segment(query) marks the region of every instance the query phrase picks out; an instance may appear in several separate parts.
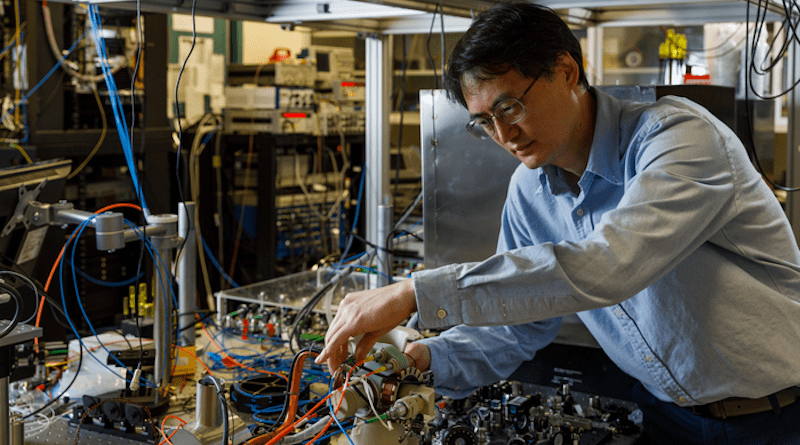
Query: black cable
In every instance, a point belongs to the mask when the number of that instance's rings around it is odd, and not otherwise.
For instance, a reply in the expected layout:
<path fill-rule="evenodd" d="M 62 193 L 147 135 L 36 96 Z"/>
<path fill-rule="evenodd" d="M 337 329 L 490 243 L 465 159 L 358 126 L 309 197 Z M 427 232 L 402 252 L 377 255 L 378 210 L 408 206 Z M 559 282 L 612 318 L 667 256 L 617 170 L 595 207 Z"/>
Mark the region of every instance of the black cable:
<path fill-rule="evenodd" d="M 322 352 L 319 350 L 315 350 L 313 345 L 303 348 L 295 354 L 287 380 L 287 388 L 291 388 L 292 380 L 301 357 L 303 353 Z M 274 431 L 284 416 L 288 414 L 289 408 L 291 402 L 290 398 L 291 394 L 286 394 L 282 410 L 274 422 L 267 431 L 270 432 Z"/>
<path fill-rule="evenodd" d="M 407 235 L 412 237 L 421 242 L 425 241 L 419 236 L 407 230 L 403 229 L 396 229 L 391 232 L 389 236 L 391 237 L 393 235 L 397 234 L 398 236 Z"/>
<path fill-rule="evenodd" d="M 0 275 L 11 275 L 13 278 L 5 282 L 6 285 L 16 290 L 17 286 L 16 287 L 17 280 L 24 282 L 32 290 L 34 295 L 33 310 L 29 318 L 23 321 L 17 319 L 18 323 L 30 323 L 36 316 L 39 309 L 40 293 L 40 288 L 32 277 L 25 271 L 17 267 L 19 271 L 11 270 L 0 270 Z M 25 313 L 24 309 L 26 306 L 24 303 L 24 297 L 20 291 L 18 291 L 21 298 L 23 298 L 21 307 L 18 307 L 18 317 L 23 317 Z"/>
<path fill-rule="evenodd" d="M 178 145 L 176 151 L 176 164 L 175 168 L 176 184 L 178 191 L 180 202 L 186 202 L 184 195 L 180 171 L 181 171 L 181 155 L 183 132 L 180 109 L 179 99 L 178 95 L 180 82 L 187 63 L 192 54 L 196 44 L 197 35 L 196 28 L 196 12 L 197 0 L 193 0 L 191 8 L 192 32 L 192 42 L 188 53 L 183 62 L 177 77 L 174 91 L 175 101 L 175 114 L 178 127 Z M 181 247 L 177 250 L 182 251 L 186 240 L 184 240 Z M 188 217 L 188 210 L 186 210 Z"/>
<path fill-rule="evenodd" d="M 112 332 L 120 335 L 124 340 L 128 346 L 129 350 L 133 350 L 134 348 L 128 339 L 122 331 L 118 329 L 112 329 L 107 332 Z"/>
<path fill-rule="evenodd" d="M 440 5 L 438 3 L 435 7 L 429 32 L 426 41 L 426 47 L 429 60 L 433 70 L 434 85 L 434 89 L 439 89 L 439 81 L 436 69 L 436 65 L 431 52 L 430 44 L 431 38 L 433 34 L 433 28 L 436 21 L 436 15 L 438 11 Z"/>
<path fill-rule="evenodd" d="M 194 311 L 182 313 L 176 313 L 175 317 L 180 317 L 185 315 L 200 314 L 206 314 L 201 317 L 195 322 L 189 325 L 179 329 L 178 333 L 182 332 L 193 327 L 196 323 L 200 322 L 201 323 L 209 317 L 216 314 L 216 311 L 204 311 Z"/>
<path fill-rule="evenodd" d="M 219 381 L 214 377 L 208 374 L 198 382 L 202 384 L 208 383 L 212 383 L 216 388 L 217 393 L 223 413 L 223 431 L 222 440 L 223 445 L 227 445 L 232 442 L 231 432 L 229 426 L 229 420 L 228 422 L 229 415 L 228 406 L 224 396 L 224 392 Z"/>
<path fill-rule="evenodd" d="M 751 72 L 760 73 L 755 67 L 756 49 L 766 15 L 766 4 L 764 7 L 764 14 L 762 19 L 761 10 L 762 0 L 759 0 L 757 10 L 752 46 L 749 37 L 750 13 L 750 5 L 749 1 L 746 10 L 746 24 L 744 76 L 745 102 L 745 118 L 747 123 L 748 135 L 748 141 L 750 145 L 751 157 L 758 171 L 768 184 L 775 189 L 781 190 L 787 192 L 795 192 L 800 191 L 800 187 L 789 187 L 775 183 L 765 172 L 759 160 L 753 134 L 753 130 L 751 120 L 751 108 L 752 102 L 750 98 L 751 89 L 756 96 L 765 99 L 767 99 L 753 88 Z M 800 78 L 785 92 L 787 93 L 792 90 L 800 83 Z M 766 74 L 766 71 L 762 71 L 761 74 Z"/>
<path fill-rule="evenodd" d="M 391 250 L 378 246 L 375 244 L 368 241 L 364 238 L 350 231 L 346 231 L 345 234 L 353 237 L 357 240 L 365 244 L 365 246 L 370 247 L 377 250 L 382 252 L 391 254 L 392 252 Z"/>
<path fill-rule="evenodd" d="M 38 409 L 24 416 L 23 420 L 28 418 L 39 413 L 63 397 L 69 390 L 75 382 L 82 367 L 83 346 L 82 342 L 78 341 L 79 349 L 79 358 L 78 365 L 72 380 L 68 386 L 56 397 L 52 399 L 44 405 Z"/>
<path fill-rule="evenodd" d="M 17 289 L 3 282 L 0 282 L 0 290 L 4 291 L 16 301 L 16 310 L 14 315 L 10 322 L 0 333 L 0 338 L 4 337 L 15 329 L 24 310 L 24 301 L 21 295 Z"/>
<path fill-rule="evenodd" d="M 136 90 L 135 86 L 143 51 L 143 40 L 141 22 L 141 0 L 137 0 L 136 5 L 136 21 L 138 40 L 138 47 L 137 56 L 131 80 L 131 115 L 130 134 L 131 146 L 133 146 L 134 134 L 134 126 L 136 118 L 135 110 L 136 96 Z"/>
<path fill-rule="evenodd" d="M 330 290 L 334 283 L 330 281 L 313 295 L 297 313 L 293 322 L 288 340 L 289 340 L 289 348 L 294 353 L 294 341 L 296 338 L 298 345 L 303 346 L 298 333 L 303 320 L 312 312 L 314 308 L 326 293 Z"/>

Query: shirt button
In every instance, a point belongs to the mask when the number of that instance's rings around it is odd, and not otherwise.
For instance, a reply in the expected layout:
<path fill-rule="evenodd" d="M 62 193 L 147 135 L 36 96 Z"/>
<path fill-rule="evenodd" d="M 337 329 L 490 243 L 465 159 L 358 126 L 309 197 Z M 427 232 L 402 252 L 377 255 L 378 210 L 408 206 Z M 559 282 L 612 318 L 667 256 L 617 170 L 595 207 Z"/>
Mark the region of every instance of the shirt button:
<path fill-rule="evenodd" d="M 678 400 L 683 403 L 687 402 L 687 398 L 683 396 L 680 396 Z"/>
<path fill-rule="evenodd" d="M 443 309 L 439 309 L 436 314 L 439 319 L 442 319 L 446 317 L 447 316 L 447 312 Z"/>
<path fill-rule="evenodd" d="M 583 216 L 584 214 L 584 210 L 581 208 L 577 209 L 576 212 L 577 216 Z"/>
<path fill-rule="evenodd" d="M 617 308 L 615 312 L 616 312 L 616 315 L 621 316 L 623 315 L 623 311 L 619 308 Z"/>
<path fill-rule="evenodd" d="M 647 362 L 651 362 L 653 361 L 653 357 L 649 355 L 647 355 L 646 354 L 645 359 Z"/>

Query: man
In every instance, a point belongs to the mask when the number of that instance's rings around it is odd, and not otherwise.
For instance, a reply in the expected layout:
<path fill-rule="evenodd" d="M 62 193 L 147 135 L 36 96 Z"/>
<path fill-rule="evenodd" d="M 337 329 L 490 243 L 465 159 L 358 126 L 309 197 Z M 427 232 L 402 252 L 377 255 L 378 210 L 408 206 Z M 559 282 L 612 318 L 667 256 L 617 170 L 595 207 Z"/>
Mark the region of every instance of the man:
<path fill-rule="evenodd" d="M 506 377 L 555 337 L 562 316 L 576 312 L 611 359 L 639 382 L 632 396 L 644 413 L 644 429 L 656 443 L 800 444 L 800 407 L 795 390 L 800 381 L 800 251 L 777 200 L 750 163 L 744 147 L 733 132 L 704 109 L 684 98 L 666 97 L 653 104 L 621 102 L 587 85 L 579 44 L 569 29 L 551 10 L 534 5 L 505 2 L 480 15 L 452 51 L 446 77 L 447 92 L 471 112 L 468 130 L 483 138 L 491 138 L 522 162 L 510 181 L 496 255 L 480 263 L 459 264 L 415 273 L 411 279 L 384 288 L 350 294 L 344 299 L 326 337 L 326 347 L 319 358 L 335 370 L 347 356 L 347 338 L 363 334 L 354 355 L 362 359 L 377 339 L 417 310 L 422 327 L 437 328 L 455 326 L 437 337 L 410 344 L 406 351 L 422 369 L 432 368 L 437 392 L 457 397 Z"/>

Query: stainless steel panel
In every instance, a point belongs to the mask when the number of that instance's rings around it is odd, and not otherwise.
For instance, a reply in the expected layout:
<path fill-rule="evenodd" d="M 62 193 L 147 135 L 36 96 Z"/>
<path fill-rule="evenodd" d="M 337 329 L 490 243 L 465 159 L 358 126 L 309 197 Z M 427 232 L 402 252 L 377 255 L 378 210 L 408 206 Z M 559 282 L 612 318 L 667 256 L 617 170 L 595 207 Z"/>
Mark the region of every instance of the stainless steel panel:
<path fill-rule="evenodd" d="M 494 254 L 500 226 L 500 217 L 509 179 L 519 161 L 492 141 L 482 141 L 467 133 L 465 125 L 469 120 L 469 112 L 458 104 L 449 101 L 444 90 L 420 90 L 420 122 L 422 153 L 424 245 L 424 258 L 426 266 L 430 268 L 457 262 L 480 261 Z"/>

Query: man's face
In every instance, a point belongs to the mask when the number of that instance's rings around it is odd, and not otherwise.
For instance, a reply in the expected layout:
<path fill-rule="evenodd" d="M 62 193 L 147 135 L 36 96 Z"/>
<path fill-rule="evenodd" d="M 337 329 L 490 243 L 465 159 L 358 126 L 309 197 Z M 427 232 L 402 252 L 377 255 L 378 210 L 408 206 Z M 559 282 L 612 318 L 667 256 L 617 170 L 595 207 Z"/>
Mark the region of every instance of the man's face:
<path fill-rule="evenodd" d="M 531 85 L 534 78 L 527 77 L 515 70 L 485 81 L 470 79 L 463 81 L 464 97 L 471 117 L 483 117 L 488 118 L 496 113 L 498 104 L 508 99 L 519 99 L 526 109 L 525 118 L 514 124 L 508 124 L 497 118 L 491 118 L 495 132 L 492 139 L 517 158 L 529 168 L 534 169 L 549 164 L 567 168 L 571 167 L 574 140 L 578 117 L 577 110 L 578 103 L 574 90 L 574 82 L 570 82 L 561 66 L 557 65 L 552 79 L 548 79 L 546 75 L 541 76 Z M 530 89 L 524 93 L 530 84 Z"/>

